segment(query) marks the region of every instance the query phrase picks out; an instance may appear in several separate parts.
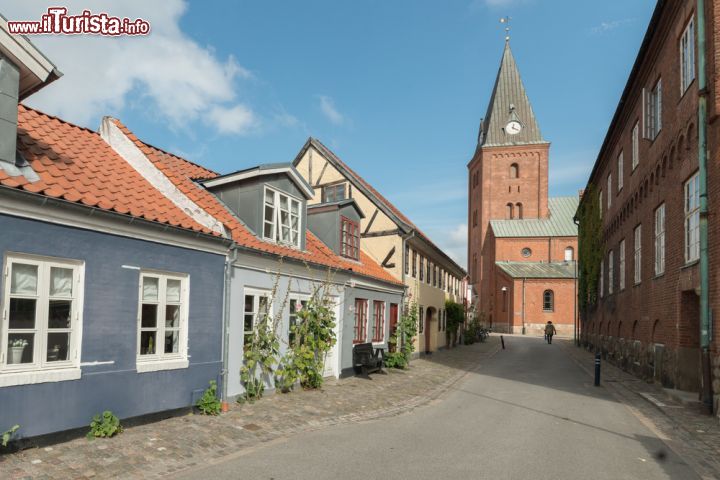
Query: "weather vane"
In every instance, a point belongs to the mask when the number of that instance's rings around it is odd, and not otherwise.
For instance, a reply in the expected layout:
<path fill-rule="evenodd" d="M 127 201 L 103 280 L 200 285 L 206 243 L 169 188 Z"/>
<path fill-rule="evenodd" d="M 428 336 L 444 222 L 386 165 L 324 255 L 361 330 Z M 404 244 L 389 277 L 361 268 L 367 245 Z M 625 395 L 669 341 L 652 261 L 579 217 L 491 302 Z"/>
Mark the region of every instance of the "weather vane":
<path fill-rule="evenodd" d="M 500 19 L 500 23 L 502 23 L 506 25 L 505 32 L 506 32 L 506 36 L 505 38 L 506 42 L 509 42 L 510 38 L 510 32 L 511 28 L 510 25 L 511 17 L 507 16 L 504 17 Z"/>

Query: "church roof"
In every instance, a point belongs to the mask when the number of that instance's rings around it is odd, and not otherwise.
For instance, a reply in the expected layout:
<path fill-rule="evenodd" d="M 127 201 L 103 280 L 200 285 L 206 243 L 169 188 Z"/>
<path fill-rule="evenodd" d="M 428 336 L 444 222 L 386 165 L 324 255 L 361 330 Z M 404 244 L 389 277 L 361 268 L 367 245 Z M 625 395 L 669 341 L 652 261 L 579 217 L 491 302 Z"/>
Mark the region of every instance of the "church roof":
<path fill-rule="evenodd" d="M 548 278 L 575 279 L 575 265 L 570 262 L 554 262 L 550 263 L 532 262 L 501 262 L 495 262 L 498 267 L 512 278 L 540 278 L 544 279 Z"/>
<path fill-rule="evenodd" d="M 502 146 L 547 143 L 542 136 L 509 44 L 507 41 L 490 102 L 485 116 L 481 123 L 478 141 L 479 146 Z M 518 120 L 522 125 L 522 131 L 515 135 L 505 134 L 505 127 L 510 120 Z"/>
<path fill-rule="evenodd" d="M 490 225 L 496 238 L 519 237 L 573 237 L 578 235 L 577 225 L 573 221 L 579 202 L 579 197 L 556 197 L 547 199 L 550 212 L 549 218 L 533 219 L 495 220 L 491 220 Z"/>

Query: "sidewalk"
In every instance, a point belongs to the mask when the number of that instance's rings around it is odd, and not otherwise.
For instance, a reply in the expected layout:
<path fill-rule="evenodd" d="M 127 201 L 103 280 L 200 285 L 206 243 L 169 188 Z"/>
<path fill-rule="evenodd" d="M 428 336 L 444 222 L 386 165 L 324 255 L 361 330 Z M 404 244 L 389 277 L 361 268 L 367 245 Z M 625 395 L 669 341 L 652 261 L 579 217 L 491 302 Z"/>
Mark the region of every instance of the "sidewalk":
<path fill-rule="evenodd" d="M 388 375 L 372 375 L 371 381 L 355 377 L 327 382 L 321 391 L 298 391 L 288 394 L 271 395 L 251 405 L 232 405 L 229 412 L 218 417 L 188 415 L 130 428 L 115 438 L 90 441 L 82 438 L 44 448 L 35 448 L 0 456 L 0 479 L 23 479 L 159 478 L 200 464 L 204 464 L 278 438 L 339 424 L 359 422 L 401 414 L 428 403 L 441 395 L 483 360 L 499 350 L 499 337 L 491 337 L 487 342 L 435 353 L 430 357 L 414 360 L 407 371 L 388 370 Z"/>
<path fill-rule="evenodd" d="M 648 383 L 612 365 L 603 360 L 601 374 L 601 385 L 607 389 L 620 401 L 630 408 L 636 416 L 681 457 L 704 479 L 720 479 L 720 422 L 717 417 L 702 413 L 698 404 L 682 402 L 676 395 L 670 395 L 660 386 Z M 573 346 L 572 341 L 559 341 L 570 355 L 590 376 L 594 376 L 594 355 L 586 350 Z"/>

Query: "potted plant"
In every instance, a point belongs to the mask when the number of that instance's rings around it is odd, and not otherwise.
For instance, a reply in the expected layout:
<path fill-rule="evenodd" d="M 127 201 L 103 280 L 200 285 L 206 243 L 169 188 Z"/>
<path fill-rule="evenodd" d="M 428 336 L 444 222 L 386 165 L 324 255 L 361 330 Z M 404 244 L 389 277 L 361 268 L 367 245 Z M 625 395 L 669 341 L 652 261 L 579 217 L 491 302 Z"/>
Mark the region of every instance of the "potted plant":
<path fill-rule="evenodd" d="M 24 350 L 28 344 L 27 339 L 19 339 L 10 341 L 10 364 L 18 364 L 22 362 L 22 358 Z"/>

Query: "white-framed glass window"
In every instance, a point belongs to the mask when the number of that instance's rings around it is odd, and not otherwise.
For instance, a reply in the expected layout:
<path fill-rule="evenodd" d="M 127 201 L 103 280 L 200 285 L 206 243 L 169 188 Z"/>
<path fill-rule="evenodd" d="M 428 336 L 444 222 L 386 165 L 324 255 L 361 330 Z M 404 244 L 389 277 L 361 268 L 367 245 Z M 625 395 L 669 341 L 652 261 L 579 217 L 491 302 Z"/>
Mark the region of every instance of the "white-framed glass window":
<path fill-rule="evenodd" d="M 263 238 L 277 243 L 300 248 L 300 214 L 301 202 L 293 197 L 275 190 L 266 186 L 264 192 Z"/>
<path fill-rule="evenodd" d="M 622 150 L 617 157 L 617 189 L 618 193 L 623 189 L 623 185 L 624 179 L 623 175 L 624 163 L 624 153 Z"/>
<path fill-rule="evenodd" d="M 604 260 L 601 260 L 600 267 L 599 291 L 599 297 L 603 299 L 604 293 Z"/>
<path fill-rule="evenodd" d="M 79 370 L 82 320 L 83 263 L 79 261 L 19 254 L 9 254 L 5 257 L 1 331 L 0 356 L 0 386 L 8 384 L 3 381 L 4 373 L 41 372 L 48 370 L 74 368 Z M 20 380 L 14 384 L 35 382 Z"/>
<path fill-rule="evenodd" d="M 641 283 L 641 277 L 642 269 L 641 271 L 642 251 L 642 224 L 636 226 L 634 230 L 634 283 L 637 284 Z"/>
<path fill-rule="evenodd" d="M 254 331 L 259 319 L 266 315 L 272 315 L 272 309 L 271 292 L 263 290 L 245 289 L 244 294 L 243 325 L 243 344 L 246 345 L 252 341 Z"/>
<path fill-rule="evenodd" d="M 655 211 L 655 275 L 660 275 L 664 273 L 665 265 L 665 205 L 663 202 Z"/>
<path fill-rule="evenodd" d="M 565 248 L 564 257 L 564 261 L 569 262 L 574 261 L 574 248 L 571 246 L 569 246 Z"/>
<path fill-rule="evenodd" d="M 646 119 L 646 123 L 645 127 L 646 131 L 646 137 L 651 140 L 654 140 L 662 129 L 662 79 L 659 78 L 652 90 L 646 93 L 645 105 Z"/>
<path fill-rule="evenodd" d="M 140 275 L 140 285 L 138 315 L 137 361 L 139 370 L 143 370 L 140 364 L 176 360 L 182 361 L 187 359 L 187 341 L 189 297 L 188 276 L 180 274 L 150 271 L 142 271 Z"/>
<path fill-rule="evenodd" d="M 380 343 L 384 341 L 385 310 L 385 301 L 373 301 L 373 318 L 372 341 L 374 343 Z"/>
<path fill-rule="evenodd" d="M 633 128 L 632 133 L 632 170 L 634 171 L 637 167 L 639 163 L 639 122 L 637 122 Z"/>
<path fill-rule="evenodd" d="M 612 204 L 612 175 L 610 172 L 607 177 L 607 206 L 608 210 L 609 210 Z"/>
<path fill-rule="evenodd" d="M 603 192 L 601 189 L 598 193 L 598 202 L 599 208 L 598 206 L 599 211 L 599 215 L 601 219 L 603 215 Z"/>
<path fill-rule="evenodd" d="M 624 290 L 626 285 L 625 280 L 625 276 L 626 272 L 625 267 L 625 241 L 624 239 L 620 241 L 618 253 L 619 257 L 619 290 L 622 291 Z"/>
<path fill-rule="evenodd" d="M 686 27 L 680 39 L 680 76 L 681 96 L 686 91 L 695 78 L 695 35 L 694 18 L 691 18 Z"/>
<path fill-rule="evenodd" d="M 699 174 L 695 173 L 684 185 L 684 207 L 685 219 L 684 223 L 685 237 L 685 260 L 687 264 L 698 259 L 700 250 L 699 225 L 700 212 L 699 195 Z"/>
<path fill-rule="evenodd" d="M 294 330 L 298 323 L 299 318 L 298 316 L 298 312 L 307 307 L 309 300 L 309 296 L 304 296 L 292 295 L 289 300 L 289 312 L 288 335 L 288 344 L 293 345 L 295 341 L 295 334 Z"/>
<path fill-rule="evenodd" d="M 608 254 L 608 293 L 609 295 L 613 294 L 614 284 L 614 253 L 611 249 Z"/>

